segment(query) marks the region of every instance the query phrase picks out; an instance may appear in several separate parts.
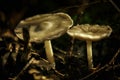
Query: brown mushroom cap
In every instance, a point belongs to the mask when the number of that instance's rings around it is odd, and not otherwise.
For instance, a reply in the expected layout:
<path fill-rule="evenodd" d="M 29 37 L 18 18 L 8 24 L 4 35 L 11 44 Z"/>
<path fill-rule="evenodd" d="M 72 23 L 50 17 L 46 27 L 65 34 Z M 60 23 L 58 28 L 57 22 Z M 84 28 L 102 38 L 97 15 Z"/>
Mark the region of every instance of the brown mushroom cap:
<path fill-rule="evenodd" d="M 18 25 L 15 30 L 16 35 L 20 38 L 23 39 L 22 32 L 22 28 L 27 28 L 29 30 L 30 36 L 30 42 L 35 42 L 33 41 L 37 42 L 41 42 L 45 40 L 48 40 L 56 38 L 60 36 L 65 33 L 66 33 L 67 30 L 73 25 L 73 21 L 69 15 L 65 13 L 55 13 L 51 14 L 43 14 L 31 17 L 21 21 Z"/>
<path fill-rule="evenodd" d="M 111 26 L 106 26 L 102 25 L 104 26 L 96 25 L 82 24 L 84 25 L 78 25 L 73 27 L 67 31 L 68 35 L 69 35 L 75 38 L 82 40 L 86 40 L 97 41 L 110 36 L 110 35 L 112 31 L 113 30 L 109 27 Z"/>

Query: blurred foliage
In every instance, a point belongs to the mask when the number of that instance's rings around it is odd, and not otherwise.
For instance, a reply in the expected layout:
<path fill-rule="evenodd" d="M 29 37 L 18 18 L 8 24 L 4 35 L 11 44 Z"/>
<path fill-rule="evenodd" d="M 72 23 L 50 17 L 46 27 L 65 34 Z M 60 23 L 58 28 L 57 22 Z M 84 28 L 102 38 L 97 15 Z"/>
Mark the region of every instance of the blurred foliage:
<path fill-rule="evenodd" d="M 110 80 L 119 80 L 120 74 L 119 69 L 120 71 L 120 67 L 119 67 L 112 69 L 110 64 L 110 71 L 108 66 L 104 68 L 104 65 L 108 63 L 120 47 L 120 12 L 116 10 L 116 9 L 110 2 L 110 0 L 18 0 L 18 2 L 15 0 L 9 1 L 9 0 L 0 1 L 0 8 L 1 6 L 0 13 L 0 30 L 7 29 L 5 28 L 13 27 L 14 26 L 9 24 L 9 26 L 10 27 L 6 27 L 7 25 L 5 27 L 2 25 L 4 22 L 4 24 L 8 24 L 10 19 L 12 19 L 11 21 L 17 20 L 16 15 L 25 8 L 25 11 L 23 15 L 21 15 L 19 21 L 18 19 L 18 23 L 20 20 L 33 15 L 40 14 L 58 12 L 65 12 L 69 14 L 72 18 L 74 21 L 74 25 L 79 24 L 84 24 L 88 23 L 89 24 L 110 25 L 113 30 L 113 31 L 110 37 L 106 39 L 97 42 L 93 42 L 93 49 L 94 63 L 96 67 L 97 65 L 99 69 L 96 70 L 102 69 L 95 74 L 90 79 L 89 77 L 85 80 L 105 80 L 103 79 Z M 25 80 L 29 78 L 29 80 L 35 80 L 34 76 L 39 76 L 35 78 L 38 78 L 44 80 L 43 78 L 53 80 L 81 80 L 81 78 L 86 76 L 93 72 L 89 71 L 91 70 L 88 70 L 86 56 L 86 45 L 85 41 L 76 40 L 75 38 L 74 43 L 70 43 L 73 39 L 69 36 L 66 34 L 56 39 L 52 40 L 53 50 L 55 54 L 56 66 L 56 70 L 60 71 L 58 72 L 52 69 L 48 70 L 40 66 L 50 67 L 48 66 L 50 65 L 46 62 L 43 63 L 43 58 L 46 59 L 45 54 L 44 48 L 44 44 L 42 43 L 32 43 L 32 47 L 29 47 L 29 49 L 26 48 L 27 52 L 36 53 L 38 54 L 32 54 L 32 57 L 35 57 L 36 61 L 40 63 L 39 64 L 35 63 L 30 64 L 26 57 L 29 55 L 24 51 L 23 50 L 23 44 L 21 47 L 17 54 L 18 54 L 17 57 L 13 57 L 15 52 L 11 52 L 9 48 L 9 43 L 12 42 L 12 43 L 15 41 L 5 40 L 7 39 L 0 41 L 0 71 L 0 79 L 5 80 L 9 79 L 7 78 L 12 78 L 17 76 L 20 71 L 27 65 L 25 64 L 29 64 L 29 67 L 23 71 L 21 75 L 19 75 L 20 80 Z M 115 59 L 115 65 L 119 64 L 120 60 L 119 61 L 120 55 L 118 55 Z M 119 5 L 120 1 L 116 0 L 114 0 L 115 4 L 119 7 L 120 7 Z M 35 69 L 36 73 L 34 74 L 29 74 L 29 71 Z M 5 17 L 1 17 L 1 14 L 2 16 L 4 12 Z M 72 56 L 69 55 L 70 52 L 72 52 Z M 69 49 L 73 46 L 73 50 Z M 17 60 L 16 61 L 12 58 L 16 58 Z M 9 3 L 10 4 L 6 4 L 6 1 Z M 105 71 L 107 67 L 108 71 Z"/>

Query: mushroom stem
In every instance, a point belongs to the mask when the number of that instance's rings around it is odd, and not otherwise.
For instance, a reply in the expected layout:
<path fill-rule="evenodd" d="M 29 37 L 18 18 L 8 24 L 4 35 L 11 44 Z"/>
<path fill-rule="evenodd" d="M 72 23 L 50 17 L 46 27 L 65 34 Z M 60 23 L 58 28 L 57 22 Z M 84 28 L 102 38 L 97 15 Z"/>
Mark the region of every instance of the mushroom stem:
<path fill-rule="evenodd" d="M 87 45 L 87 53 L 88 65 L 89 69 L 92 69 L 93 68 L 93 64 L 92 53 L 92 41 L 88 40 L 86 41 Z"/>
<path fill-rule="evenodd" d="M 54 56 L 52 48 L 51 41 L 50 40 L 46 40 L 44 43 L 45 45 L 45 49 L 47 58 L 53 69 L 55 69 L 55 65 Z"/>

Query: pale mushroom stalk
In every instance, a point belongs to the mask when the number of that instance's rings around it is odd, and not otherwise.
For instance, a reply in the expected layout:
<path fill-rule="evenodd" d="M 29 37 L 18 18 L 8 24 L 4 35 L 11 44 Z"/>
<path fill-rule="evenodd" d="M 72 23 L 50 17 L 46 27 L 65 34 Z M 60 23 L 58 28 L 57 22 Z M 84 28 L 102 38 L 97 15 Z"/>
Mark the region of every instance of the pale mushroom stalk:
<path fill-rule="evenodd" d="M 37 42 L 41 43 L 44 42 L 45 44 L 46 55 L 48 59 L 48 61 L 52 64 L 50 64 L 53 69 L 55 67 L 55 63 L 53 53 L 51 44 L 50 40 L 57 38 L 61 36 L 66 33 L 69 28 L 72 27 L 73 23 L 73 21 L 71 17 L 68 14 L 60 12 L 59 13 L 47 14 L 43 14 L 37 15 L 27 18 L 26 19 L 21 21 L 18 25 L 15 30 L 16 35 L 20 38 L 23 39 L 22 32 L 23 34 L 23 30 L 21 29 L 26 28 L 28 29 L 30 34 L 30 38 L 29 42 Z M 47 40 L 49 41 L 46 41 Z"/>
<path fill-rule="evenodd" d="M 92 54 L 92 42 L 94 41 L 98 41 L 104 38 L 105 38 L 109 37 L 112 31 L 113 30 L 109 27 L 111 26 L 100 25 L 102 26 L 98 25 L 94 25 L 84 24 L 82 25 L 78 25 L 73 27 L 67 31 L 68 35 L 70 35 L 72 37 L 76 38 L 80 40 L 85 40 L 87 45 L 86 44 L 87 48 L 87 56 L 88 64 L 88 68 L 93 70 L 97 68 L 94 68 Z"/>
<path fill-rule="evenodd" d="M 52 48 L 51 40 L 47 40 L 43 43 L 45 44 L 45 49 L 47 58 L 53 69 L 55 69 L 55 65 L 54 56 Z"/>
<path fill-rule="evenodd" d="M 92 41 L 88 40 L 86 41 L 87 47 L 87 55 L 88 65 L 89 69 L 92 69 L 93 68 L 93 64 L 92 51 Z"/>

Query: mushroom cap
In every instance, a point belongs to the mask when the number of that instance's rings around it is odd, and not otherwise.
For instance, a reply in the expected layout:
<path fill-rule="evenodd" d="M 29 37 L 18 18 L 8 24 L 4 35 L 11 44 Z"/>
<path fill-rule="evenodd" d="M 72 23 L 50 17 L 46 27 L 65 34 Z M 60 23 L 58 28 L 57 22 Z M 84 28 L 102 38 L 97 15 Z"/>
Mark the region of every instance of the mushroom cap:
<path fill-rule="evenodd" d="M 73 27 L 67 31 L 68 35 L 69 35 L 73 37 L 81 40 L 86 40 L 97 41 L 110 36 L 110 35 L 112 31 L 111 27 L 110 26 L 106 26 L 102 25 L 103 26 L 98 25 L 94 25 L 85 24 L 81 25 L 78 25 Z"/>
<path fill-rule="evenodd" d="M 26 19 L 21 21 L 17 26 L 15 30 L 16 35 L 21 39 L 23 39 L 23 34 L 22 36 L 23 30 L 21 29 L 26 28 L 27 28 L 29 32 L 30 36 L 30 42 L 41 42 L 45 40 L 49 40 L 59 37 L 65 33 L 66 33 L 69 28 L 73 25 L 73 21 L 69 15 L 65 13 L 59 12 L 60 13 L 47 14 L 35 15 L 37 16 L 30 17 Z"/>

